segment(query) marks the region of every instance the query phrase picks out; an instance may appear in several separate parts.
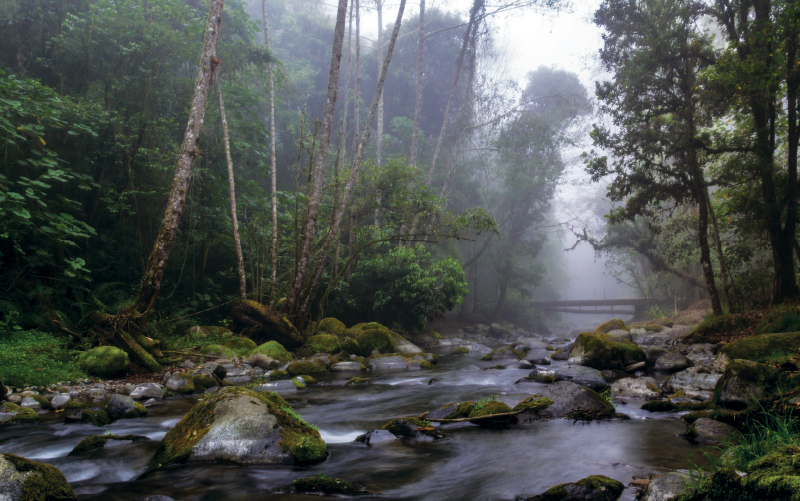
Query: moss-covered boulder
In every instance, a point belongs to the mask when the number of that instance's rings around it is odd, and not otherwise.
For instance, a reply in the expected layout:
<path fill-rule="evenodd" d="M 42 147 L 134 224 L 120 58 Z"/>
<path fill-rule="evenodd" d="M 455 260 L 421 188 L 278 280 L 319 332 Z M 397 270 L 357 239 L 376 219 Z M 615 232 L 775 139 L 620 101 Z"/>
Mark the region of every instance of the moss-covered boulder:
<path fill-rule="evenodd" d="M 517 423 L 519 419 L 517 415 L 513 414 L 514 411 L 505 403 L 497 401 L 490 401 L 486 402 L 477 402 L 467 417 L 471 423 L 488 428 L 497 428 L 506 426 Z"/>
<path fill-rule="evenodd" d="M 356 355 L 362 352 L 358 343 L 355 339 L 351 338 L 346 338 L 341 341 L 341 347 L 342 351 L 352 354 Z"/>
<path fill-rule="evenodd" d="M 84 423 L 88 423 L 98 427 L 102 427 L 112 423 L 112 421 L 108 415 L 104 410 L 92 409 L 82 409 L 77 416 L 77 421 Z"/>
<path fill-rule="evenodd" d="M 356 339 L 359 351 L 355 353 L 368 358 L 374 351 L 382 354 L 395 352 L 395 342 L 394 338 L 389 330 L 385 328 L 381 329 L 376 328 L 364 330 L 360 333 Z"/>
<path fill-rule="evenodd" d="M 730 425 L 715 420 L 704 418 L 700 418 L 692 423 L 689 427 L 685 437 L 700 443 L 707 445 L 717 445 L 730 438 L 738 433 L 737 429 Z"/>
<path fill-rule="evenodd" d="M 1 411 L 5 414 L 9 414 L 10 416 L 2 421 L 13 424 L 38 422 L 39 418 L 38 414 L 32 408 L 24 408 L 10 402 L 4 402 L 0 408 Z"/>
<path fill-rule="evenodd" d="M 601 475 L 593 475 L 573 483 L 562 484 L 552 487 L 542 494 L 528 498 L 524 501 L 614 501 L 619 498 L 625 487 L 621 482 Z"/>
<path fill-rule="evenodd" d="M 476 401 L 467 401 L 463 402 L 452 403 L 444 405 L 438 409 L 426 412 L 419 416 L 419 420 L 450 420 L 467 418 L 474 409 L 476 405 Z"/>
<path fill-rule="evenodd" d="M 78 357 L 78 364 L 88 375 L 103 378 L 112 378 L 121 376 L 127 373 L 130 367 L 130 360 L 127 353 L 118 348 L 110 346 L 103 346 L 86 351 Z"/>
<path fill-rule="evenodd" d="M 304 346 L 306 348 L 313 354 L 320 353 L 336 354 L 340 352 L 342 348 L 341 347 L 338 336 L 331 334 L 317 334 L 309 338 Z"/>
<path fill-rule="evenodd" d="M 530 413 L 524 412 L 523 416 L 529 416 L 535 419 L 547 419 L 564 418 L 580 420 L 608 419 L 615 416 L 615 408 L 609 401 L 593 390 L 578 384 L 568 381 L 557 381 L 540 391 L 529 399 L 523 400 L 523 402 L 545 397 L 553 402 L 546 407 Z"/>
<path fill-rule="evenodd" d="M 487 354 L 482 357 L 482 360 L 492 361 L 507 360 L 520 360 L 526 357 L 526 353 L 510 346 L 504 346 L 493 350 L 492 352 Z"/>
<path fill-rule="evenodd" d="M 78 443 L 68 455 L 69 456 L 78 456 L 85 455 L 91 452 L 104 448 L 109 441 L 130 441 L 135 442 L 152 440 L 146 436 L 132 435 L 125 435 L 105 434 L 86 437 Z"/>
<path fill-rule="evenodd" d="M 601 333 L 605 334 L 611 331 L 616 330 L 623 330 L 630 331 L 630 328 L 626 325 L 624 321 L 620 319 L 615 318 L 605 322 L 599 326 L 595 329 L 594 333 Z"/>
<path fill-rule="evenodd" d="M 646 360 L 646 356 L 643 350 L 634 343 L 602 333 L 590 333 L 586 332 L 579 335 L 575 341 L 569 355 L 568 363 L 588 366 L 598 370 L 615 369 L 621 369 Z"/>
<path fill-rule="evenodd" d="M 258 346 L 254 341 L 248 338 L 240 336 L 236 336 L 231 339 L 225 343 L 225 347 L 230 349 L 239 356 L 243 356 L 247 354 L 252 353 Z"/>
<path fill-rule="evenodd" d="M 239 300 L 232 305 L 231 312 L 236 324 L 241 329 L 241 334 L 258 342 L 263 342 L 273 340 L 290 350 L 297 349 L 305 343 L 305 337 L 292 323 L 287 317 L 268 307 L 252 300 Z"/>
<path fill-rule="evenodd" d="M 739 359 L 744 359 L 759 362 L 763 362 L 781 355 L 796 353 L 800 345 L 800 332 L 793 332 L 789 333 L 762 334 L 732 342 L 725 345 L 720 349 L 719 353 L 727 356 L 730 360 Z"/>
<path fill-rule="evenodd" d="M 0 499 L 7 501 L 73 501 L 78 500 L 72 489 L 59 469 L 47 464 L 34 461 L 8 453 L 0 455 Z"/>
<path fill-rule="evenodd" d="M 327 370 L 324 366 L 311 361 L 299 361 L 291 363 L 286 369 L 287 374 L 292 377 L 306 375 L 315 376 L 323 374 L 327 372 Z"/>
<path fill-rule="evenodd" d="M 167 389 L 175 393 L 186 395 L 194 393 L 196 390 L 193 376 L 188 373 L 175 373 L 167 380 L 166 385 Z"/>
<path fill-rule="evenodd" d="M 313 494 L 329 496 L 355 497 L 372 494 L 366 488 L 343 480 L 329 477 L 323 474 L 315 476 L 299 478 L 293 481 L 292 484 L 283 489 L 288 492 L 303 494 Z"/>
<path fill-rule="evenodd" d="M 332 334 L 337 336 L 341 336 L 346 330 L 346 325 L 337 319 L 332 317 L 328 317 L 318 322 L 316 326 L 316 331 L 321 333 L 325 333 Z"/>
<path fill-rule="evenodd" d="M 535 396 L 533 397 L 528 397 L 516 405 L 512 410 L 515 411 L 524 411 L 522 412 L 537 414 L 541 411 L 545 410 L 555 403 L 551 398 Z"/>
<path fill-rule="evenodd" d="M 734 410 L 743 410 L 770 396 L 776 391 L 777 371 L 765 365 L 747 360 L 732 360 L 728 364 L 724 373 L 717 383 L 714 391 L 713 402 L 723 407 Z"/>
<path fill-rule="evenodd" d="M 399 438 L 428 439 L 438 439 L 444 437 L 432 426 L 430 422 L 422 420 L 416 417 L 406 417 L 393 419 L 384 425 L 380 430 L 386 430 Z"/>
<path fill-rule="evenodd" d="M 258 393 L 244 388 L 226 387 L 212 394 L 192 408 L 177 425 L 167 433 L 153 459 L 154 466 L 158 467 L 173 463 L 214 462 L 241 464 L 277 464 L 298 465 L 319 463 L 328 457 L 327 447 L 316 429 L 301 419 L 277 393 Z"/>
<path fill-rule="evenodd" d="M 281 344 L 276 341 L 269 341 L 257 347 L 251 354 L 262 354 L 273 359 L 285 364 L 293 359 L 292 355 Z"/>
<path fill-rule="evenodd" d="M 124 419 L 129 419 L 146 417 L 148 413 L 147 409 L 140 403 L 136 402 L 129 396 L 118 394 L 114 394 L 109 399 L 103 409 L 111 420 Z"/>
<path fill-rule="evenodd" d="M 236 356 L 236 352 L 232 349 L 216 343 L 202 345 L 198 350 L 199 352 L 204 354 L 209 355 L 220 357 L 230 357 L 232 358 Z"/>
<path fill-rule="evenodd" d="M 461 354 L 469 354 L 471 350 L 467 347 L 463 346 L 459 346 L 454 350 L 452 354 L 456 355 Z"/>

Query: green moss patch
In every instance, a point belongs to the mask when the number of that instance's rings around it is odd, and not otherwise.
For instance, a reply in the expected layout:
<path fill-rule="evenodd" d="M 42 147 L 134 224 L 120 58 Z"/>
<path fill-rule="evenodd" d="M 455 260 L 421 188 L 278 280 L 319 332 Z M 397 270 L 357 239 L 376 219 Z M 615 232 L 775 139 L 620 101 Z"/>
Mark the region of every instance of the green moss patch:
<path fill-rule="evenodd" d="M 725 354 L 730 359 L 742 359 L 751 360 L 757 362 L 764 362 L 768 360 L 795 353 L 800 349 L 800 332 L 792 332 L 788 333 L 763 334 L 743 339 L 727 344 L 720 349 L 720 353 Z"/>
<path fill-rule="evenodd" d="M 614 501 L 619 497 L 624 489 L 624 485 L 616 480 L 600 475 L 593 475 L 573 483 L 565 484 L 561 484 L 550 488 L 544 493 L 530 499 L 536 501 L 570 501 L 578 499 L 590 499 L 594 501 Z"/>
<path fill-rule="evenodd" d="M 288 377 L 289 377 L 289 373 L 287 371 L 283 370 L 275 370 L 270 373 L 270 379 L 284 379 Z"/>
<path fill-rule="evenodd" d="M 583 333 L 578 336 L 570 353 L 570 358 L 581 358 L 581 364 L 598 370 L 615 369 L 623 369 L 628 366 L 646 360 L 646 356 L 643 350 L 632 342 L 602 333 Z"/>
<path fill-rule="evenodd" d="M 282 363 L 287 363 L 293 359 L 292 355 L 279 343 L 276 341 L 270 341 L 257 347 L 252 353 L 260 353 L 279 361 Z"/>
<path fill-rule="evenodd" d="M 462 346 L 463 347 L 458 347 L 454 350 L 452 354 L 456 355 L 457 354 L 468 354 L 470 353 L 470 349 Z"/>
<path fill-rule="evenodd" d="M 240 336 L 236 336 L 225 343 L 225 346 L 234 352 L 238 357 L 243 357 L 253 352 L 258 346 L 255 342 L 248 338 Z"/>
<path fill-rule="evenodd" d="M 334 354 L 339 353 L 342 349 L 339 342 L 339 338 L 333 334 L 319 334 L 310 337 L 306 342 L 305 347 L 311 351 L 312 355 L 318 353 L 323 353 Z"/>
<path fill-rule="evenodd" d="M 51 334 L 35 330 L 16 332 L 7 336 L 0 336 L 0 376 L 6 385 L 15 386 L 33 385 L 44 386 L 61 381 L 82 379 L 88 375 L 75 361 L 75 355 L 67 347 L 63 339 L 55 337 Z"/>
<path fill-rule="evenodd" d="M 379 329 L 374 329 L 367 329 L 360 333 L 356 339 L 359 347 L 357 354 L 364 356 L 370 356 L 375 349 L 382 354 L 395 352 L 395 342 L 390 330 L 385 328 Z"/>
<path fill-rule="evenodd" d="M 104 448 L 109 441 L 148 441 L 151 439 L 145 436 L 131 435 L 125 435 L 105 434 L 107 435 L 92 436 L 85 438 L 77 445 L 73 449 L 67 456 L 80 456 L 96 450 Z"/>
<path fill-rule="evenodd" d="M 552 399 L 545 397 L 532 396 L 525 399 L 516 405 L 513 409 L 513 411 L 519 411 L 521 410 L 526 412 L 537 413 L 549 407 L 555 403 Z"/>
<path fill-rule="evenodd" d="M 630 331 L 630 328 L 626 325 L 624 321 L 620 319 L 615 318 L 605 322 L 596 328 L 594 332 L 606 334 L 611 331 L 616 330 L 623 330 Z"/>
<path fill-rule="evenodd" d="M 38 414 L 32 408 L 23 408 L 10 402 L 4 402 L 0 408 L 5 412 L 15 414 L 10 418 L 10 423 L 14 424 L 29 423 L 33 423 L 39 420 Z"/>
<path fill-rule="evenodd" d="M 34 461 L 18 456 L 6 453 L 0 455 L 4 461 L 9 462 L 18 473 L 29 473 L 23 482 L 22 491 L 22 501 L 72 501 L 77 499 L 72 489 L 59 469 L 50 465 Z"/>
<path fill-rule="evenodd" d="M 342 335 L 346 330 L 346 325 L 337 319 L 332 317 L 328 317 L 318 322 L 316 326 L 316 331 L 321 333 L 325 333 L 332 334 L 338 336 Z"/>
<path fill-rule="evenodd" d="M 100 427 L 111 424 L 111 420 L 106 412 L 102 410 L 85 409 L 80 412 L 80 421 L 82 422 L 89 423 L 95 426 Z"/>
<path fill-rule="evenodd" d="M 470 418 L 476 418 L 496 414 L 510 413 L 512 410 L 509 406 L 504 403 L 495 401 L 490 401 L 483 405 L 477 404 L 467 417 Z"/>
<path fill-rule="evenodd" d="M 78 357 L 78 364 L 88 375 L 104 378 L 113 378 L 126 374 L 130 366 L 130 361 L 127 353 L 118 348 L 109 346 L 104 346 L 88 350 Z"/>
<path fill-rule="evenodd" d="M 308 361 L 299 361 L 291 364 L 287 367 L 286 372 L 292 377 L 306 374 L 308 375 L 315 376 L 323 374 L 327 372 L 326 368 L 323 366 L 314 362 Z"/>

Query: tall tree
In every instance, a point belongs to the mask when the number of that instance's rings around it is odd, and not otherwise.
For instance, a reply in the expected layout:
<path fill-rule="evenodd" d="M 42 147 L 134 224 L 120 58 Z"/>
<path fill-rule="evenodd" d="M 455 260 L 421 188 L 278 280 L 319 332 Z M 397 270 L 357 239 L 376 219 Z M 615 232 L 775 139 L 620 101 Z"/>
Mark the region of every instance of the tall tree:
<path fill-rule="evenodd" d="M 277 281 L 278 228 L 277 221 L 277 187 L 276 174 L 277 170 L 276 147 L 274 84 L 273 64 L 271 58 L 268 64 L 269 104 L 269 123 L 270 145 L 271 179 L 272 236 L 271 241 L 271 251 L 270 255 L 271 261 L 270 300 L 270 306 L 274 305 L 275 297 L 275 285 Z M 266 0 L 262 0 L 262 16 L 265 46 L 268 51 L 271 50 L 268 27 Z"/>
<path fill-rule="evenodd" d="M 194 161 L 198 155 L 198 146 L 210 87 L 218 63 L 215 56 L 221 25 L 224 0 L 210 0 L 208 18 L 204 34 L 204 39 L 189 116 L 173 182 L 161 226 L 143 275 L 134 308 L 138 312 L 146 314 L 152 310 L 158 297 L 165 268 L 176 237 L 188 190 Z"/>
<path fill-rule="evenodd" d="M 420 0 L 419 21 L 419 35 L 417 65 L 417 75 L 414 114 L 414 120 L 411 149 L 409 159 L 409 165 L 416 167 L 418 154 L 420 125 L 421 118 L 423 87 L 424 61 L 425 20 L 425 0 Z"/>

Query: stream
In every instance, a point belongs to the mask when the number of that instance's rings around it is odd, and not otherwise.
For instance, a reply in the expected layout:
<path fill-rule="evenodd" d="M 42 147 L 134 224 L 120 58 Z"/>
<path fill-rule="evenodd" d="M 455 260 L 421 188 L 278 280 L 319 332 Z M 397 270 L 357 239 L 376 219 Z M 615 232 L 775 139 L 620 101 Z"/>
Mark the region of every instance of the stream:
<path fill-rule="evenodd" d="M 520 423 L 505 429 L 484 429 L 464 422 L 439 426 L 446 438 L 436 441 L 399 441 L 370 445 L 353 442 L 357 436 L 396 417 L 417 415 L 451 402 L 482 399 L 494 395 L 512 407 L 546 385 L 530 382 L 513 384 L 531 371 L 525 369 L 481 370 L 496 363 L 481 361 L 477 355 L 441 355 L 437 371 L 370 372 L 370 385 L 344 386 L 353 373 L 328 374 L 318 378 L 319 384 L 283 395 L 306 421 L 317 426 L 331 453 L 326 462 L 311 467 L 208 465 L 177 465 L 146 474 L 149 461 L 167 431 L 174 426 L 196 401 L 196 397 L 170 397 L 143 419 L 121 420 L 101 429 L 87 424 L 66 424 L 51 414 L 36 425 L 0 426 L 0 450 L 52 464 L 61 469 L 80 500 L 129 501 L 146 495 L 161 494 L 182 501 L 272 499 L 320 499 L 316 496 L 281 494 L 274 492 L 297 478 L 321 473 L 362 485 L 380 494 L 362 499 L 433 500 L 508 500 L 538 494 L 556 484 L 575 481 L 593 474 L 607 475 L 627 485 L 634 475 L 656 474 L 704 463 L 703 449 L 679 437 L 686 427 L 676 414 L 650 413 L 638 409 L 644 400 L 619 401 L 617 410 L 633 419 L 590 422 L 559 420 Z M 85 437 L 105 433 L 146 435 L 152 442 L 109 442 L 109 446 L 86 457 L 66 457 L 73 447 Z M 628 487 L 620 500 L 633 501 L 636 491 Z"/>

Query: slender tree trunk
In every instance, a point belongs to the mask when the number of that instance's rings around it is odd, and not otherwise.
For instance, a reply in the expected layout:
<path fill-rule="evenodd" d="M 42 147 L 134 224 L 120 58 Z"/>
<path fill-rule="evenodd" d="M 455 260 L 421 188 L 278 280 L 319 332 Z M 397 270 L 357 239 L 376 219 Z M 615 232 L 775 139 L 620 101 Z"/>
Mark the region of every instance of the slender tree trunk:
<path fill-rule="evenodd" d="M 352 42 L 353 16 L 354 4 L 351 2 L 349 11 L 348 28 L 347 59 L 345 75 L 345 92 L 344 107 L 341 114 L 340 123 L 339 143 L 338 147 L 337 164 L 342 163 L 346 153 L 347 135 L 347 122 L 349 106 L 351 66 L 352 56 Z M 336 182 L 338 182 L 338 176 L 336 176 Z"/>
<path fill-rule="evenodd" d="M 384 101 L 383 92 L 381 91 L 378 104 L 376 128 L 376 162 L 379 168 L 382 164 L 383 149 L 384 117 Z M 382 69 L 380 63 L 384 58 L 383 39 L 383 5 L 386 0 L 374 0 L 377 8 L 378 26 L 377 48 L 378 54 L 377 62 L 378 62 L 377 73 L 378 79 Z M 381 194 L 379 190 L 378 197 L 379 201 L 377 206 L 380 206 Z M 376 226 L 380 226 L 377 220 L 378 215 L 376 210 Z"/>
<path fill-rule="evenodd" d="M 717 257 L 720 264 L 720 273 L 722 284 L 723 293 L 729 312 L 731 313 L 735 312 L 735 308 L 730 296 L 730 288 L 727 276 L 727 266 L 723 251 L 723 247 L 719 228 L 713 207 L 711 203 L 709 194 L 706 189 L 705 197 L 708 207 L 708 213 L 711 221 L 717 248 Z"/>
<path fill-rule="evenodd" d="M 242 299 L 246 299 L 247 295 L 246 278 L 242 251 L 239 233 L 236 201 L 235 196 L 235 185 L 232 160 L 230 150 L 228 127 L 219 75 L 216 79 L 216 85 L 219 101 L 226 157 L 228 174 L 230 202 L 231 215 L 234 241 L 235 246 L 240 287 L 240 294 Z"/>
<path fill-rule="evenodd" d="M 409 165 L 416 168 L 418 155 L 422 100 L 424 64 L 424 50 L 425 28 L 425 0 L 420 0 L 419 27 L 419 37 L 417 61 L 417 77 L 415 103 L 414 125 L 413 128 L 411 149 L 409 159 Z"/>
<path fill-rule="evenodd" d="M 276 173 L 276 142 L 275 117 L 273 64 L 271 58 L 268 64 L 269 96 L 270 108 L 270 130 L 271 174 L 271 202 L 272 214 L 271 259 L 271 272 L 269 300 L 270 307 L 274 305 L 275 297 L 275 287 L 277 280 L 278 227 L 277 222 L 277 201 L 276 194 L 277 190 Z M 262 15 L 265 44 L 266 50 L 271 50 L 268 29 L 268 22 L 266 6 L 266 0 L 262 0 Z"/>
<path fill-rule="evenodd" d="M 204 35 L 204 41 L 187 125 L 173 183 L 159 233 L 148 261 L 135 304 L 135 311 L 146 314 L 151 311 L 159 294 L 164 271 L 178 230 L 178 226 L 183 210 L 191 176 L 194 161 L 198 154 L 198 147 L 210 86 L 213 79 L 217 63 L 215 58 L 217 42 L 221 25 L 224 0 L 209 0 L 209 14 Z"/>
<path fill-rule="evenodd" d="M 290 314 L 294 314 L 300 298 L 300 293 L 303 288 L 310 263 L 310 259 L 314 243 L 314 239 L 326 168 L 338 88 L 338 83 L 347 10 L 347 0 L 339 0 L 333 43 L 325 110 L 320 135 L 319 146 L 315 160 L 312 192 L 309 200 L 308 215 L 304 230 L 304 236 L 297 271 L 292 288 L 287 298 L 286 309 Z"/>
<path fill-rule="evenodd" d="M 360 141 L 353 159 L 351 171 L 341 199 L 332 219 L 332 223 L 318 261 L 313 278 L 307 290 L 299 316 L 304 317 L 309 307 L 311 298 L 316 290 L 324 268 L 333 237 L 338 235 L 343 216 L 346 210 L 354 186 L 357 179 L 364 150 L 369 139 L 371 127 L 377 113 L 378 101 L 383 89 L 387 72 L 401 24 L 406 0 L 401 0 L 395 25 L 389 42 L 368 118 Z"/>
<path fill-rule="evenodd" d="M 354 125 L 353 148 L 352 155 L 355 156 L 358 140 L 360 136 L 360 99 L 361 91 L 360 54 L 361 50 L 360 27 L 360 0 L 354 0 L 355 4 L 355 17 L 356 21 L 355 28 L 355 38 L 356 42 L 355 53 L 355 85 L 354 108 Z"/>

